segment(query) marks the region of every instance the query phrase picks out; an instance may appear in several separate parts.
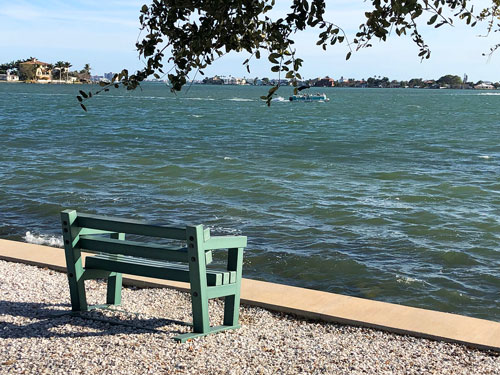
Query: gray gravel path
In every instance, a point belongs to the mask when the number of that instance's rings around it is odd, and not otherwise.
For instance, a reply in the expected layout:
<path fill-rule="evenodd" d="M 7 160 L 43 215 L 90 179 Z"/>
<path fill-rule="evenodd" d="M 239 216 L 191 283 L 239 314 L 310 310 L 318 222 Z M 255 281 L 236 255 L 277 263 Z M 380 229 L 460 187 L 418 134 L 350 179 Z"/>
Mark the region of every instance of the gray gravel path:
<path fill-rule="evenodd" d="M 0 261 L 0 374 L 7 374 L 438 374 L 500 374 L 500 357 L 496 354 L 471 349 L 458 345 L 390 334 L 375 330 L 298 319 L 288 315 L 273 313 L 260 308 L 247 307 L 241 308 L 241 329 L 209 336 L 183 344 L 175 343 L 171 338 L 180 332 L 190 331 L 188 327 L 176 321 L 190 321 L 190 305 L 188 294 L 168 289 L 148 289 L 124 288 L 122 311 L 101 311 L 86 313 L 81 317 L 68 315 L 70 308 L 67 282 L 65 274 L 22 264 Z M 88 281 L 87 286 L 89 303 L 102 303 L 105 299 L 105 283 L 98 281 Z M 219 321 L 222 316 L 222 304 L 215 300 L 211 305 L 212 311 Z"/>

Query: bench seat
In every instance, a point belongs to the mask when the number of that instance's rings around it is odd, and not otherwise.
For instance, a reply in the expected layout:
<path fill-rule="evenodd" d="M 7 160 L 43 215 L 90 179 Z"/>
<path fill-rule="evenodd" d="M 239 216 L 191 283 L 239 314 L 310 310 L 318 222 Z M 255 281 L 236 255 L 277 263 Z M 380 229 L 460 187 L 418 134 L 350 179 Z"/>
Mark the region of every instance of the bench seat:
<path fill-rule="evenodd" d="M 178 264 L 169 262 L 122 255 L 108 254 L 100 254 L 93 256 L 87 256 L 85 263 L 85 269 L 97 269 L 154 278 L 184 282 L 190 282 L 189 266 L 185 264 Z M 216 286 L 232 284 L 236 281 L 236 271 L 223 271 L 207 269 L 207 286 Z"/>

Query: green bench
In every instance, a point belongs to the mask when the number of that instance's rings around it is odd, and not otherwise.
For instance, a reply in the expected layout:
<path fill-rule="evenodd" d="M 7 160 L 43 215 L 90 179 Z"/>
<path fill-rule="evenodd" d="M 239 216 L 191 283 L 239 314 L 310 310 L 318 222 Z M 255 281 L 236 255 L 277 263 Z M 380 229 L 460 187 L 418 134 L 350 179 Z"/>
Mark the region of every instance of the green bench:
<path fill-rule="evenodd" d="M 210 229 L 204 229 L 203 225 L 189 226 L 182 228 L 150 224 L 139 221 L 78 213 L 74 210 L 66 210 L 61 212 L 62 227 L 68 278 L 69 282 L 72 310 L 81 311 L 121 304 L 122 273 L 176 281 L 189 282 L 192 304 L 193 332 L 174 337 L 176 341 L 184 342 L 189 339 L 225 330 L 239 328 L 240 291 L 242 272 L 243 250 L 247 243 L 247 238 L 243 236 L 210 236 Z M 107 277 L 107 304 L 92 306 L 87 305 L 84 280 Z M 224 297 L 224 310 L 223 325 L 211 327 L 208 309 L 208 299 Z M 222 270 L 206 268 L 212 261 L 212 250 L 227 249 L 227 268 Z M 153 237 L 181 241 L 184 246 L 176 248 L 158 243 L 142 242 L 144 237 Z M 142 241 L 125 240 L 126 235 L 138 235 Z M 84 266 L 81 251 L 97 254 L 86 257 Z"/>

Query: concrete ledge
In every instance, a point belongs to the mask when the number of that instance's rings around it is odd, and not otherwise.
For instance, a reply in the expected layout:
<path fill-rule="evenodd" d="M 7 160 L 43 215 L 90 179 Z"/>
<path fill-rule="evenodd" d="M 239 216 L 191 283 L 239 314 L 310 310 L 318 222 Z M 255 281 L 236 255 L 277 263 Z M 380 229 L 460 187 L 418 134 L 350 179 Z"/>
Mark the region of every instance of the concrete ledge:
<path fill-rule="evenodd" d="M 302 317 L 346 324 L 380 329 L 389 332 L 464 344 L 473 347 L 500 352 L 500 323 L 481 319 L 381 302 L 354 297 L 247 279 L 243 279 L 241 297 L 244 304 L 263 307 L 271 310 L 295 314 Z M 0 240 L 0 259 L 39 266 L 65 272 L 65 262 L 63 249 L 5 240 Z M 189 284 L 141 277 L 130 276 L 124 279 L 124 284 L 145 287 L 168 287 L 185 291 L 189 290 Z"/>

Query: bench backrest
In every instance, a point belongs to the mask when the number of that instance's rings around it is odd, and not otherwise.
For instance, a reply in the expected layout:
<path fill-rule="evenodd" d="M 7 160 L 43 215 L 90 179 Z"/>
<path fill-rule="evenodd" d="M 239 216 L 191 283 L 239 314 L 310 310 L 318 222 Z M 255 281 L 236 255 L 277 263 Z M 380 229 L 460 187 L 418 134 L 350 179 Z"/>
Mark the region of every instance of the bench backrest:
<path fill-rule="evenodd" d="M 247 238 L 243 236 L 223 236 L 211 237 L 209 229 L 204 229 L 202 225 L 179 227 L 173 227 L 146 223 L 141 221 L 79 213 L 74 210 L 64 210 L 61 215 L 65 248 L 84 251 L 127 255 L 145 258 L 181 262 L 189 262 L 196 252 L 198 258 L 204 255 L 207 265 L 212 259 L 211 250 L 226 248 L 244 248 L 247 244 Z M 176 240 L 185 241 L 187 247 L 173 248 L 160 244 L 129 241 L 125 240 L 126 234 L 154 237 Z M 97 234 L 110 234 L 110 238 L 106 238 Z"/>

